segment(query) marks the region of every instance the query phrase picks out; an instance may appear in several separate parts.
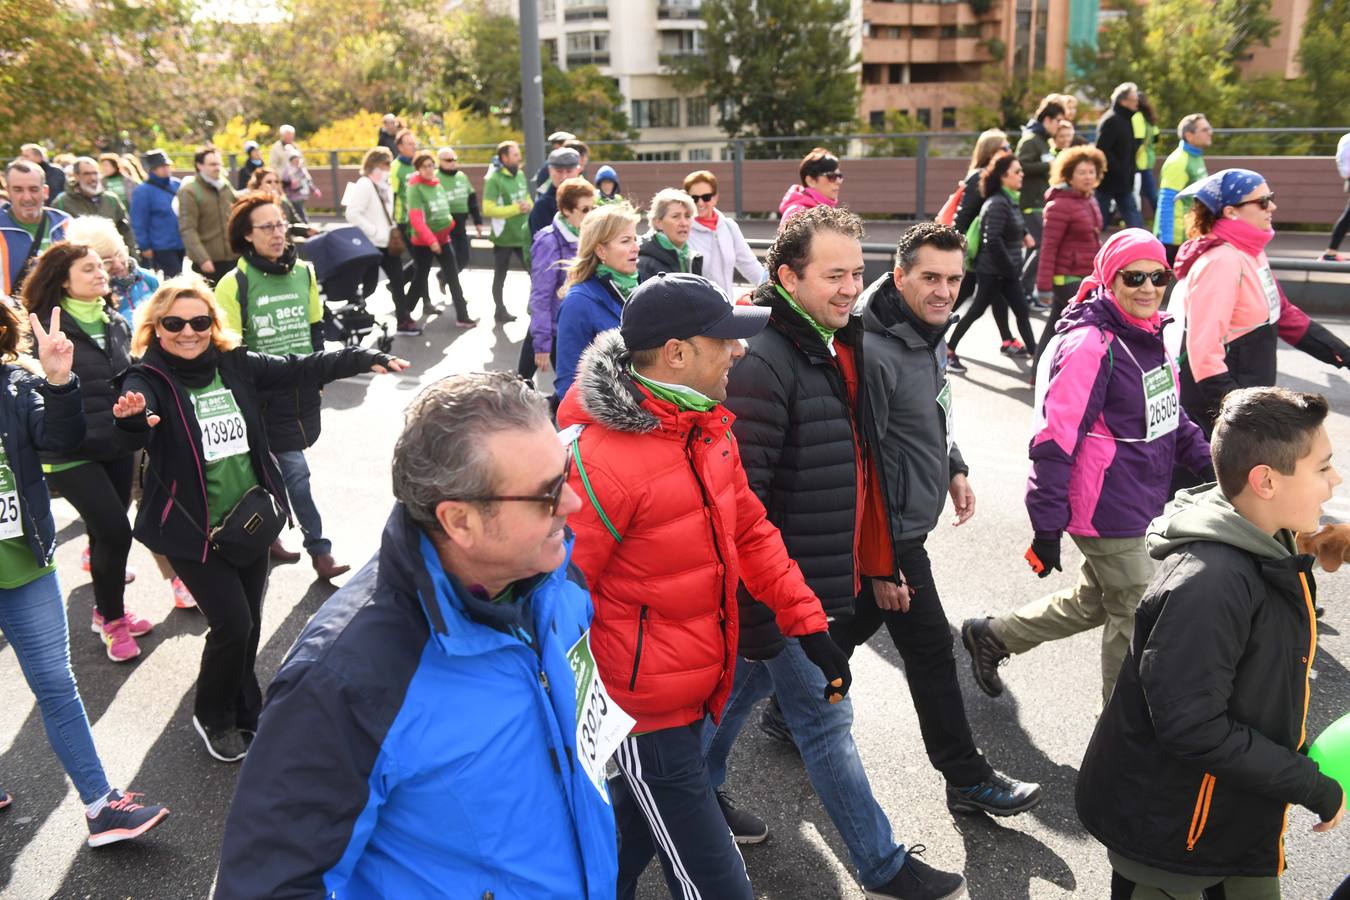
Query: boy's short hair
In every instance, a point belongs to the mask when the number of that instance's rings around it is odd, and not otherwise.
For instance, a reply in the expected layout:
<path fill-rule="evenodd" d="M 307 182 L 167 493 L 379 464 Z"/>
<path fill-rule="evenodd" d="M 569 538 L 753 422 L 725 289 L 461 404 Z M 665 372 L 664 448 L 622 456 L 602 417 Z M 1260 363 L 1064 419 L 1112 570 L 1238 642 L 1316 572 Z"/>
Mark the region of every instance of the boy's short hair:
<path fill-rule="evenodd" d="M 1329 411 L 1328 401 L 1320 394 L 1304 393 L 1276 387 L 1253 387 L 1231 391 L 1223 400 L 1215 425 L 1211 442 L 1212 459 L 1220 486 L 1226 498 L 1234 499 L 1245 489 L 1250 471 L 1256 466 L 1266 465 L 1285 475 L 1293 475 L 1298 461 L 1309 453 L 1314 433 L 1323 423 Z"/>

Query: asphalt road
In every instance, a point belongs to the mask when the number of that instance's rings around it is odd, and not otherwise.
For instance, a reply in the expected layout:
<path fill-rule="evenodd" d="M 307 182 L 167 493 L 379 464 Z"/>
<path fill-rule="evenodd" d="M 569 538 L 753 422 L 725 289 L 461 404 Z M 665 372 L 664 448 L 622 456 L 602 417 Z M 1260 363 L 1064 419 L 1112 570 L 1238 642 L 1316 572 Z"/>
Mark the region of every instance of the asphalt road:
<path fill-rule="evenodd" d="M 73 663 L 109 778 L 171 806 L 172 816 L 146 839 L 92 851 L 83 846 L 82 809 L 50 749 L 13 653 L 0 639 L 0 781 L 16 798 L 0 816 L 0 897 L 21 900 L 50 897 L 182 900 L 209 896 L 237 769 L 209 759 L 189 723 L 191 698 L 205 624 L 199 613 L 176 611 L 147 551 L 137 545 L 130 562 L 140 575 L 127 592 L 131 607 L 158 624 L 133 663 L 111 664 L 89 626 L 92 590 L 79 565 L 83 529 L 65 502 L 57 502 L 59 573 L 68 596 Z M 889 814 L 898 840 L 925 846 L 929 863 L 966 872 L 971 897 L 992 900 L 1108 896 L 1109 869 L 1103 849 L 1082 830 L 1072 809 L 1075 774 L 1099 708 L 1099 646 L 1095 632 L 1046 646 L 1010 662 L 1005 697 L 989 700 L 970 682 L 964 651 L 958 649 L 968 712 L 977 740 L 995 766 L 1019 778 L 1041 782 L 1046 800 L 1037 810 L 1016 818 L 953 817 L 945 808 L 941 779 L 926 760 L 900 662 L 884 631 L 854 658 L 855 737 L 877 796 Z M 399 338 L 395 348 L 415 365 L 403 376 L 365 376 L 332 386 L 327 393 L 323 436 L 310 454 L 315 493 L 338 557 L 357 566 L 373 553 L 391 500 L 388 465 L 404 407 L 421 384 L 455 372 L 513 367 L 525 331 L 526 276 L 513 272 L 508 282 L 509 304 L 523 318 L 502 328 L 490 326 L 489 274 L 477 270 L 464 276 L 472 310 L 485 324 L 461 333 L 445 317 L 432 321 L 421 338 Z M 993 328 L 987 321 L 979 324 L 961 348 L 970 373 L 954 380 L 956 427 L 978 499 L 977 516 L 960 530 L 942 523 L 929 543 L 949 620 L 1007 609 L 1070 583 L 1070 573 L 1038 581 L 1020 560 L 1030 532 L 1022 502 L 1031 398 L 1025 366 L 999 356 Z M 763 815 L 773 831 L 770 841 L 744 850 L 757 895 L 764 898 L 862 898 L 841 842 L 810 787 L 797 757 L 760 735 L 750 724 L 734 754 L 729 786 L 741 806 Z M 1350 708 L 1350 576 L 1322 577 L 1323 624 L 1308 728 L 1313 735 Z M 1314 815 L 1297 808 L 1290 813 L 1284 895 L 1295 900 L 1325 899 L 1350 869 L 1350 825 L 1326 836 L 1310 833 Z M 266 602 L 259 670 L 265 684 L 305 622 L 333 591 L 305 563 L 275 567 Z M 1306 356 L 1281 350 L 1282 384 L 1329 394 L 1336 410 L 1328 424 L 1336 446 L 1350 449 L 1350 381 Z M 1349 482 L 1326 511 L 1350 520 Z M 664 886 L 653 869 L 644 882 L 641 898 L 665 897 Z M 1329 323 L 1350 339 L 1350 321 Z M 1066 569 L 1077 562 L 1066 540 Z"/>

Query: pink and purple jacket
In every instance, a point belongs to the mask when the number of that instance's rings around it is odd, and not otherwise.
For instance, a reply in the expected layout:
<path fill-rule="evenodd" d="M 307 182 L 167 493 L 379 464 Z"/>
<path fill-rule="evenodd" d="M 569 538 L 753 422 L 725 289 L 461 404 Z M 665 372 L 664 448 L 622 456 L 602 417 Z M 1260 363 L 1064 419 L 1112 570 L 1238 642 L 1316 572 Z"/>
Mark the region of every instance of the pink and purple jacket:
<path fill-rule="evenodd" d="M 1174 463 L 1201 475 L 1210 465 L 1209 445 L 1201 431 L 1181 409 L 1176 430 L 1145 443 L 1147 429 L 1143 374 L 1165 364 L 1172 369 L 1175 384 L 1178 374 L 1160 336 L 1170 318 L 1163 312 L 1144 327 L 1127 318 L 1113 298 L 1098 288 L 1082 302 L 1071 303 L 1057 324 L 1054 356 L 1041 363 L 1049 366 L 1049 381 L 1029 453 L 1032 463 L 1025 502 L 1036 536 L 1057 539 L 1064 531 L 1084 537 L 1140 537 L 1168 500 Z"/>
<path fill-rule="evenodd" d="M 792 215 L 819 205 L 837 206 L 838 202 L 813 189 L 800 184 L 794 184 L 788 188 L 780 202 L 779 210 L 780 216 L 779 230 Z"/>

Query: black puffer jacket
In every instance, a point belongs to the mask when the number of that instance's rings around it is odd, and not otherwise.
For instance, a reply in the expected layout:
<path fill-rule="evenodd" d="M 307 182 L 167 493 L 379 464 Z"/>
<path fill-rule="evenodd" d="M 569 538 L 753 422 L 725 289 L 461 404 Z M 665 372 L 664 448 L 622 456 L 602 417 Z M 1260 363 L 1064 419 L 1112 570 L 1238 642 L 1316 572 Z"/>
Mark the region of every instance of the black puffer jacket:
<path fill-rule="evenodd" d="M 116 421 L 119 427 L 148 452 L 147 469 L 133 532 L 137 540 L 153 551 L 167 556 L 204 560 L 210 543 L 201 529 L 213 518 L 208 508 L 200 428 L 186 387 L 169 356 L 155 342 L 126 377 L 124 389 L 145 394 L 147 411 L 160 415 L 161 421 L 154 428 L 147 427 L 145 415 Z M 369 370 L 375 364 L 387 365 L 390 357 L 367 348 L 350 348 L 301 356 L 271 356 L 238 348 L 219 354 L 217 365 L 222 382 L 232 392 L 246 426 L 251 460 L 257 483 L 288 508 L 283 480 L 271 449 L 262 414 L 260 394 L 295 384 L 316 391 L 325 384 Z"/>
<path fill-rule="evenodd" d="M 753 302 L 773 310 L 768 328 L 751 340 L 747 354 L 731 371 L 726 406 L 737 415 L 732 427 L 751 488 L 766 507 L 769 521 L 779 529 L 790 556 L 796 561 L 829 617 L 852 614 L 856 586 L 855 535 L 857 508 L 857 409 L 851 408 L 845 382 L 833 356 L 813 327 L 786 303 L 770 281 L 757 288 Z M 770 658 L 782 649 L 782 638 L 771 611 L 740 588 L 740 655 L 750 659 Z M 852 348 L 861 374 L 861 326 L 854 318 L 835 338 Z"/>
<path fill-rule="evenodd" d="M 118 386 L 132 363 L 130 352 L 131 330 L 125 319 L 110 306 L 108 310 L 109 319 L 105 332 L 105 348 L 99 348 L 69 315 L 62 315 L 62 330 L 74 345 L 72 370 L 78 378 L 86 425 L 84 442 L 73 452 L 43 451 L 40 455 L 44 463 L 56 463 L 80 460 L 111 460 L 133 453 L 133 445 L 115 425 L 112 408 L 119 394 Z M 50 328 L 50 314 L 43 326 Z"/>
<path fill-rule="evenodd" d="M 1293 538 L 1287 531 L 1274 538 L 1240 516 L 1217 487 L 1180 492 L 1173 506 L 1149 528 L 1149 552 L 1162 561 L 1138 608 L 1130 652 L 1086 752 L 1077 783 L 1076 808 L 1085 827 L 1107 847 L 1142 864 L 1183 874 L 1270 877 L 1283 871 L 1283 834 L 1288 804 L 1302 805 L 1328 821 L 1342 804 L 1343 789 L 1304 754 L 1307 708 L 1316 643 L 1312 556 L 1292 554 Z"/>
<path fill-rule="evenodd" d="M 1118 102 L 1099 119 L 1097 130 L 1096 146 L 1106 156 L 1107 168 L 1101 179 L 1100 190 L 1115 196 L 1132 190 L 1134 178 L 1137 171 L 1136 157 L 1139 141 L 1135 138 L 1132 120 L 1134 112 Z"/>
<path fill-rule="evenodd" d="M 638 278 L 640 283 L 661 272 L 677 273 L 682 271 L 677 253 L 667 249 L 660 243 L 655 234 L 651 233 L 644 237 L 640 244 L 638 267 Z M 703 275 L 703 256 L 690 246 L 690 273 L 698 275 Z"/>
<path fill-rule="evenodd" d="M 993 275 L 1010 279 L 1019 279 L 1021 274 L 1023 241 L 1027 232 L 1023 213 L 1003 189 L 999 189 L 985 201 L 981 209 L 980 244 L 974 267 L 977 275 Z"/>
<path fill-rule="evenodd" d="M 964 189 L 953 224 L 954 228 L 964 236 L 977 215 L 979 215 L 983 203 L 983 199 L 980 189 L 981 170 L 973 170 L 966 175 L 963 181 Z"/>

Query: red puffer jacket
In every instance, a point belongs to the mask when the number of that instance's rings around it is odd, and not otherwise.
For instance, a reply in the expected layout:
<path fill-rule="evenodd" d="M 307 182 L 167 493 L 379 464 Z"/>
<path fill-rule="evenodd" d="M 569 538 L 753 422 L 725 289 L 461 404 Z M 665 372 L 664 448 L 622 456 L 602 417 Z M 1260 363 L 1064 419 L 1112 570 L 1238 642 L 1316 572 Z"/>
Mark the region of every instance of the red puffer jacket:
<path fill-rule="evenodd" d="M 781 631 L 794 637 L 827 629 L 822 608 L 748 485 L 730 425 L 734 416 L 720 404 L 709 412 L 683 411 L 649 393 L 630 378 L 622 340 L 614 329 L 598 336 L 582 358 L 574 388 L 567 393 L 557 415 L 560 425 L 586 425 L 577 442 L 581 465 L 574 464 L 570 485 L 582 499 L 582 509 L 568 521 L 577 535 L 572 560 L 587 578 L 595 608 L 589 641 L 601 676 L 615 702 L 637 721 L 636 732 L 684 726 L 710 713 L 718 719 L 731 689 L 738 632 L 737 589 L 739 581 L 774 610 Z"/>
<path fill-rule="evenodd" d="M 1084 195 L 1061 184 L 1048 190 L 1045 195 L 1047 204 L 1043 212 L 1043 225 L 1038 266 L 1037 291 L 1051 292 L 1055 275 L 1087 276 L 1092 272 L 1095 257 L 1101 245 L 1102 215 L 1095 197 Z"/>

